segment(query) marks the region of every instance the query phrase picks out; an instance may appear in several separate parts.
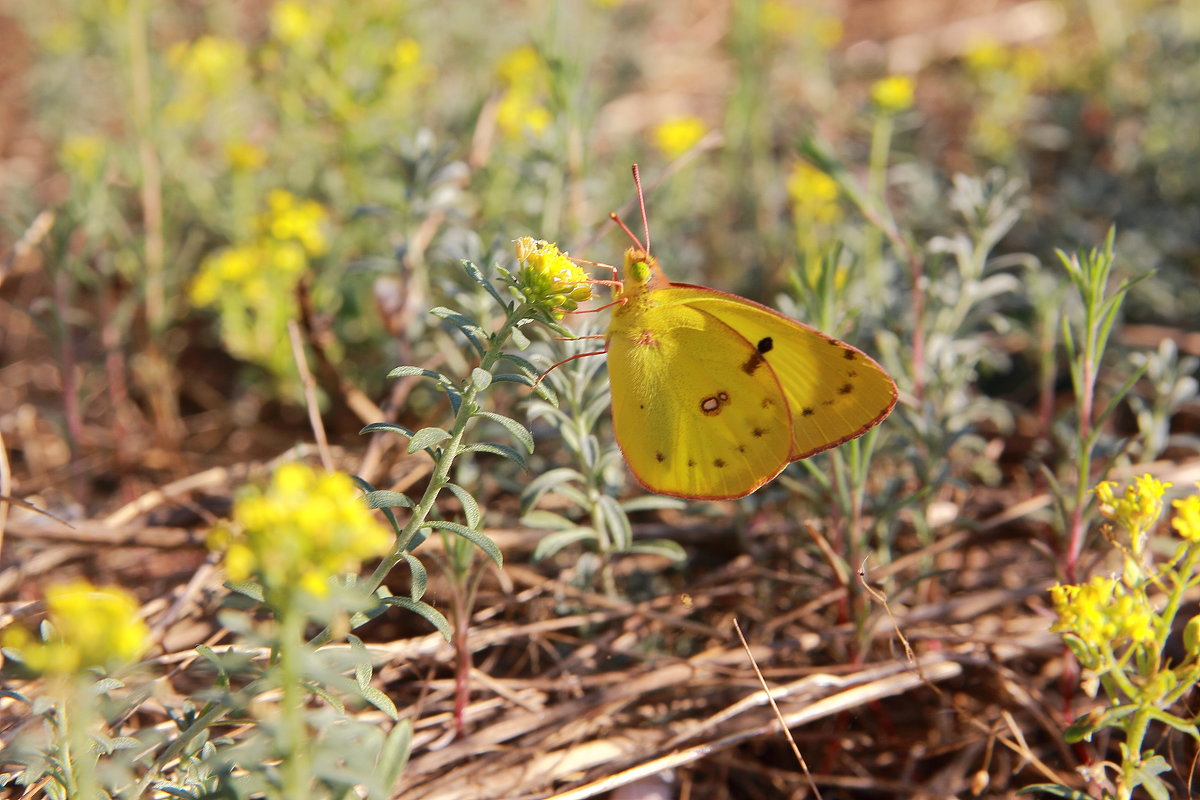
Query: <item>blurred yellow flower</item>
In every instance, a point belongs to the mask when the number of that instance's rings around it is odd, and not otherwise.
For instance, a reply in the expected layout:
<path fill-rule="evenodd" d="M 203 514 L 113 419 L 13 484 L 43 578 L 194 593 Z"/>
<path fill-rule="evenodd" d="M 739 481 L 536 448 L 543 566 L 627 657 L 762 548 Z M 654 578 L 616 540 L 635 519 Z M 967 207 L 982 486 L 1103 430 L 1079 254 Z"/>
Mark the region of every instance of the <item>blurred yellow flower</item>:
<path fill-rule="evenodd" d="M 238 582 L 254 579 L 261 583 L 269 600 L 296 592 L 319 598 L 328 594 L 329 581 L 337 575 L 356 571 L 364 560 L 387 554 L 393 538 L 360 500 L 353 482 L 343 473 L 323 473 L 303 464 L 291 463 L 277 468 L 267 488 L 248 487 L 235 503 L 232 526 L 216 529 L 210 537 L 210 547 L 224 551 L 225 570 L 231 580 Z"/>
<path fill-rule="evenodd" d="M 970 70 L 976 73 L 984 73 L 998 71 L 1006 68 L 1008 63 L 1009 51 L 997 41 L 989 37 L 980 37 L 970 41 L 964 54 L 965 62 Z"/>
<path fill-rule="evenodd" d="M 267 154 L 262 148 L 254 144 L 242 141 L 234 141 L 226 145 L 225 152 L 226 159 L 233 170 L 243 172 L 254 172 L 265 166 L 267 159 Z"/>
<path fill-rule="evenodd" d="M 64 170 L 71 174 L 87 179 L 93 179 L 98 176 L 105 154 L 105 141 L 99 137 L 94 135 L 73 134 L 67 137 L 64 141 L 60 150 L 60 161 Z"/>
<path fill-rule="evenodd" d="M 759 11 L 760 16 L 759 21 L 763 34 L 779 39 L 783 39 L 794 36 L 801 32 L 808 20 L 809 13 L 808 9 L 804 9 L 783 0 L 766 0 L 761 5 Z"/>
<path fill-rule="evenodd" d="M 836 181 L 824 172 L 808 163 L 802 161 L 797 163 L 787 181 L 787 191 L 792 200 L 794 211 L 798 222 L 828 224 L 835 223 L 842 218 L 842 210 L 839 201 L 840 189 Z"/>
<path fill-rule="evenodd" d="M 271 28 L 277 38 L 284 43 L 291 44 L 307 39 L 315 33 L 317 27 L 305 3 L 298 0 L 282 0 L 274 4 L 270 11 L 270 20 Z"/>
<path fill-rule="evenodd" d="M 1172 504 L 1176 513 L 1172 525 L 1181 537 L 1190 542 L 1200 542 L 1200 494 L 1194 494 L 1186 498 L 1175 500 Z"/>
<path fill-rule="evenodd" d="M 327 215 L 323 207 L 312 200 L 300 200 L 294 195 L 284 190 L 275 189 L 268 194 L 269 211 L 262 218 L 262 228 L 278 241 L 294 240 L 299 241 L 309 255 L 318 256 L 324 254 L 329 246 L 322 227 Z"/>
<path fill-rule="evenodd" d="M 525 91 L 517 89 L 510 89 L 503 94 L 497 107 L 496 118 L 497 127 L 507 138 L 517 138 L 529 133 L 536 137 L 544 134 L 554 120 L 548 110 Z"/>
<path fill-rule="evenodd" d="M 544 61 L 535 48 L 529 45 L 525 45 L 512 50 L 502 59 L 497 67 L 497 74 L 505 84 L 511 87 L 524 87 L 531 90 L 543 89 L 547 78 L 547 68 Z"/>
<path fill-rule="evenodd" d="M 699 142 L 707 132 L 707 127 L 701 119 L 695 116 L 675 116 L 667 119 L 658 125 L 654 131 L 655 142 L 660 151 L 668 158 L 672 159 L 678 157 L 689 150 Z"/>
<path fill-rule="evenodd" d="M 240 41 L 223 37 L 205 35 L 194 41 L 177 43 L 168 50 L 168 62 L 184 79 L 194 81 L 209 87 L 221 87 L 227 85 L 246 65 L 246 48 Z"/>
<path fill-rule="evenodd" d="M 1016 51 L 1012 60 L 1012 71 L 1024 84 L 1033 84 L 1045 73 L 1045 60 L 1040 50 L 1029 47 L 1025 47 Z"/>
<path fill-rule="evenodd" d="M 403 38 L 396 43 L 391 54 L 391 67 L 399 73 L 410 69 L 418 64 L 421 58 L 421 48 L 419 42 L 410 38 Z"/>
<path fill-rule="evenodd" d="M 914 97 L 914 83 L 910 77 L 897 75 L 884 78 L 877 81 L 872 85 L 871 92 L 872 101 L 882 111 L 886 113 L 895 113 L 908 109 L 913 105 Z"/>
<path fill-rule="evenodd" d="M 142 656 L 151 646 L 150 631 L 138 615 L 139 606 L 134 597 L 122 589 L 114 587 L 96 587 L 84 580 L 46 588 L 47 620 L 51 629 L 46 639 L 39 639 L 22 627 L 14 626 L 4 632 L 3 645 L 17 652 L 28 667 L 38 673 L 68 675 L 93 667 L 101 667 L 111 671 L 130 665 Z"/>

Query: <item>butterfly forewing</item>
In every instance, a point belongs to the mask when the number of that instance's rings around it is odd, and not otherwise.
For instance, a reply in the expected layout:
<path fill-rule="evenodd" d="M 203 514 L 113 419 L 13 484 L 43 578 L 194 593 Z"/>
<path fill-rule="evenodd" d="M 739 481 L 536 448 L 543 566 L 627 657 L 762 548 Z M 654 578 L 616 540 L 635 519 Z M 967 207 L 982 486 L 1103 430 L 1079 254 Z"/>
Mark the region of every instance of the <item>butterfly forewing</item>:
<path fill-rule="evenodd" d="M 785 390 L 752 342 L 714 315 L 692 305 L 672 303 L 673 288 L 654 292 L 658 301 L 614 318 L 608 344 L 614 427 L 626 459 L 638 480 L 651 490 L 663 494 L 710 499 L 743 497 L 777 475 L 791 458 L 791 415 Z"/>
<path fill-rule="evenodd" d="M 664 301 L 709 313 L 734 330 L 760 353 L 765 366 L 769 367 L 783 389 L 792 417 L 792 442 L 789 460 L 796 460 L 835 446 L 862 434 L 886 417 L 895 405 L 897 394 L 893 381 L 874 361 L 860 351 L 768 308 L 736 296 L 701 287 L 675 284 L 662 292 Z"/>

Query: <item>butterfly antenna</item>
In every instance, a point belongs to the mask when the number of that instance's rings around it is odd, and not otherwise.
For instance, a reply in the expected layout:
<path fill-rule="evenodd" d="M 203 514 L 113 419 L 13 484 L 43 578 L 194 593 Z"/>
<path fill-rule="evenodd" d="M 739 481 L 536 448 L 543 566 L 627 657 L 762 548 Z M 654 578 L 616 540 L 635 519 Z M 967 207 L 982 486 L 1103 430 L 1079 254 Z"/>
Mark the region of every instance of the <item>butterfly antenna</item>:
<path fill-rule="evenodd" d="M 643 225 L 645 245 L 644 250 L 647 256 L 651 256 L 650 243 L 650 238 L 648 226 L 648 219 L 638 164 L 632 164 L 632 173 L 637 191 L 638 198 Z"/>
<path fill-rule="evenodd" d="M 638 238 L 619 217 L 615 212 L 610 212 L 609 216 L 631 239 L 638 248 L 646 253 L 646 249 Z"/>

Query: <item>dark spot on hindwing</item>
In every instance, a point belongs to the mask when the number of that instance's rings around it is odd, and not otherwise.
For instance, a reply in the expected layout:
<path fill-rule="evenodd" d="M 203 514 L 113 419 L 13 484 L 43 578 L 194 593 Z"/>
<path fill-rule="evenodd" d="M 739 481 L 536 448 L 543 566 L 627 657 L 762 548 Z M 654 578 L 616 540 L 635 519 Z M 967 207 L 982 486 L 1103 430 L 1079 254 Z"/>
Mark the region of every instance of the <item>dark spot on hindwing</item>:
<path fill-rule="evenodd" d="M 760 354 L 765 354 L 773 349 L 773 339 L 770 337 L 764 337 L 757 343 L 756 348 Z"/>
<path fill-rule="evenodd" d="M 811 407 L 806 407 L 801 410 L 801 415 L 806 417 L 811 416 L 815 413 L 814 409 Z"/>
<path fill-rule="evenodd" d="M 723 468 L 726 466 L 726 462 L 722 459 L 718 458 L 713 460 L 713 465 L 718 468 Z"/>
<path fill-rule="evenodd" d="M 720 413 L 724 406 L 730 404 L 730 396 L 724 391 L 720 391 L 712 395 L 707 396 L 701 399 L 699 406 L 702 413 L 707 416 L 714 416 Z"/>
<path fill-rule="evenodd" d="M 665 455 L 661 452 L 656 452 L 655 457 L 659 463 L 663 463 L 665 460 Z"/>
<path fill-rule="evenodd" d="M 853 387 L 851 383 L 847 382 L 838 388 L 837 393 L 844 396 L 853 393 Z"/>

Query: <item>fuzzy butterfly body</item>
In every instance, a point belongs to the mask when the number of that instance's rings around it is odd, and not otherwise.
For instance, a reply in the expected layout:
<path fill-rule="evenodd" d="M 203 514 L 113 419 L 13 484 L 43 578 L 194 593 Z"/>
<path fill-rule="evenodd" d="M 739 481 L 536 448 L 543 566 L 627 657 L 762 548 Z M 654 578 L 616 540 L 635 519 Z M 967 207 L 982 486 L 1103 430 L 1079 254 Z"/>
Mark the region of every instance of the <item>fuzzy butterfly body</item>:
<path fill-rule="evenodd" d="M 889 415 L 897 399 L 896 385 L 877 363 L 857 349 L 752 301 L 705 287 L 667 282 L 656 260 L 639 247 L 626 252 L 624 276 L 606 335 L 615 434 L 633 474 L 645 487 L 657 493 L 697 499 L 722 499 L 746 496 L 779 474 L 788 463 L 833 447 L 864 433 Z"/>

